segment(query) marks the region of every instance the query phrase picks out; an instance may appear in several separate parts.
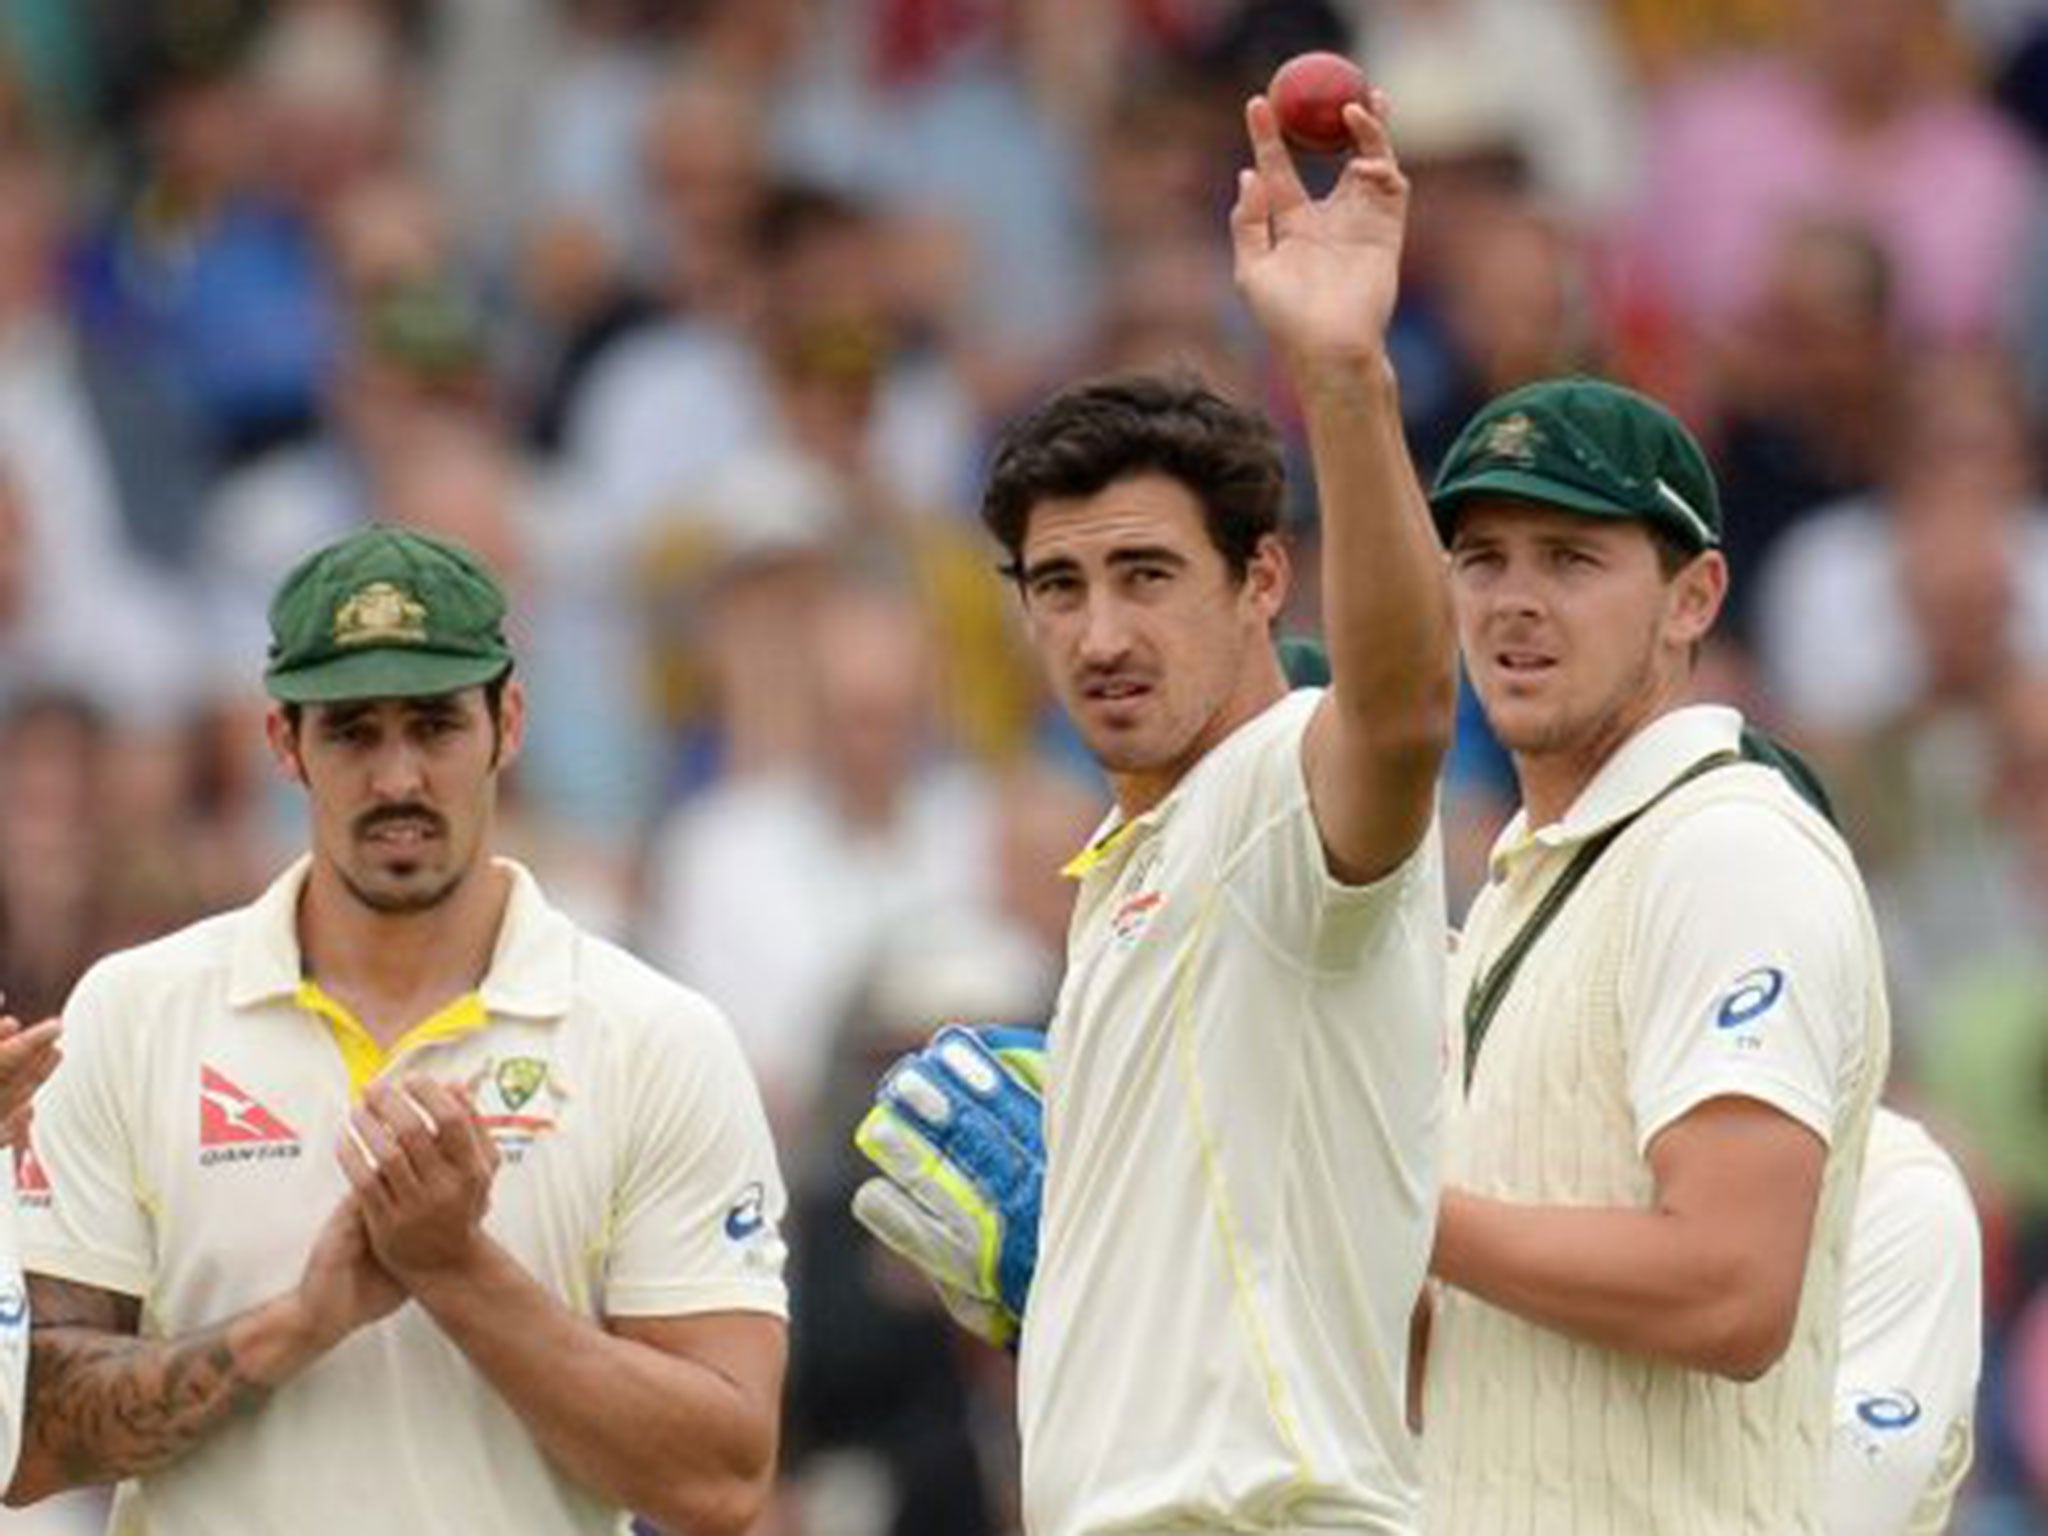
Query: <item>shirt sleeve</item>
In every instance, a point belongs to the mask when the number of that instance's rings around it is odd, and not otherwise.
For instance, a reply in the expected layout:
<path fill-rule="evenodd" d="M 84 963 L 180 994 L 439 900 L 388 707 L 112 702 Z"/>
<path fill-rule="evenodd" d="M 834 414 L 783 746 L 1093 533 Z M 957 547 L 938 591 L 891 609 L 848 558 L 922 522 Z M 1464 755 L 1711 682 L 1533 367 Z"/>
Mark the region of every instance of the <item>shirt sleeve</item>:
<path fill-rule="evenodd" d="M 139 1297 L 148 1294 L 154 1269 L 154 1234 L 135 1179 L 137 1162 L 122 1110 L 117 1073 L 124 1056 L 115 1032 L 120 1015 L 105 965 L 89 971 L 65 1005 L 64 1059 L 38 1093 L 27 1168 L 34 1171 L 33 1181 L 24 1177 L 20 1205 L 23 1264 L 30 1272 Z"/>
<path fill-rule="evenodd" d="M 1981 1363 L 1981 1240 L 1973 1207 L 1959 1175 L 1929 1159 L 1897 1164 L 1871 1163 L 1859 1201 L 1846 1276 L 1828 1491 L 1828 1530 L 1838 1536 L 1891 1536 L 1903 1533 L 1960 1432 L 1966 1436 Z"/>
<path fill-rule="evenodd" d="M 1640 1153 L 1669 1125 L 1712 1097 L 1739 1096 L 1767 1103 L 1833 1143 L 1837 1110 L 1861 1057 L 1868 971 L 1879 959 L 1868 951 L 1853 892 L 1836 864 L 1783 813 L 1755 803 L 1721 802 L 1705 806 L 1669 829 L 1646 875 L 1619 981 L 1620 1002 L 1630 1031 L 1629 1087 Z"/>
<path fill-rule="evenodd" d="M 759 1094 L 725 1018 L 707 1001 L 679 992 L 685 1028 L 660 1030 L 635 1057 L 631 1120 L 604 1279 L 602 1307 L 607 1316 L 662 1316 L 731 1310 L 787 1314 L 782 1231 L 786 1198 Z"/>
<path fill-rule="evenodd" d="M 1409 855 L 1394 869 L 1368 884 L 1350 885 L 1332 876 L 1309 796 L 1302 752 L 1320 690 L 1298 690 L 1276 709 L 1288 712 L 1246 728 L 1268 733 L 1252 750 L 1231 756 L 1229 781 L 1219 789 L 1215 811 L 1220 871 L 1238 914 L 1277 954 L 1294 957 L 1305 972 L 1345 973 L 1371 961 L 1385 945 L 1415 942 L 1442 946 L 1441 933 L 1418 937 L 1401 926 L 1404 914 L 1425 910 L 1438 920 L 1443 913 L 1441 831 L 1434 817 Z"/>

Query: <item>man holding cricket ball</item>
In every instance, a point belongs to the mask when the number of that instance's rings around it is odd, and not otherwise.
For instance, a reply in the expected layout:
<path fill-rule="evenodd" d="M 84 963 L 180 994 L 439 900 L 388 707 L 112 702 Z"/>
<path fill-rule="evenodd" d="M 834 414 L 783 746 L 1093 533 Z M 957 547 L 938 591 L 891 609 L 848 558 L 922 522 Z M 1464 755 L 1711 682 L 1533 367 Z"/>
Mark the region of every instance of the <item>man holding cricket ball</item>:
<path fill-rule="evenodd" d="M 1596 380 L 1554 380 L 1496 399 L 1466 427 L 1430 491 L 1466 666 L 1492 726 L 1514 759 L 1525 806 L 1502 837 L 1451 966 L 1454 1103 L 1431 1269 L 1435 1302 L 1423 1397 L 1427 1498 L 1406 1517 L 1432 1533 L 1545 1536 L 1593 1530 L 1692 1536 L 1820 1535 L 1825 1526 L 1834 1377 L 1852 1218 L 1889 1040 L 1882 961 L 1859 873 L 1796 763 L 1726 710 L 1690 702 L 1691 667 L 1727 590 L 1717 491 L 1698 444 L 1654 401 Z M 1060 1117 L 1080 1086 L 1063 1078 L 1105 1024 L 1074 1012 L 1071 981 L 1055 1017 L 1048 1063 L 1016 1032 L 949 1031 L 884 1081 L 861 1140 L 884 1172 L 856 1205 L 877 1235 L 932 1275 L 958 1316 L 998 1338 L 1021 1329 L 1025 1362 L 1061 1358 L 1080 1306 L 1041 1318 L 1031 1268 L 1062 1261 L 1089 1185 L 1164 1178 L 1148 1161 L 1064 1170 Z M 1315 1515 L 1280 1500 L 1231 1525 L 1186 1505 L 1124 1522 L 1063 1513 L 1032 1534 L 1321 1529 Z M 1158 1397 L 1132 1414 L 1182 1414 L 1175 1391 L 1228 1394 L 1230 1330 L 1219 1323 L 1211 1345 L 1152 1360 Z M 1340 1202 L 1317 1239 L 1250 1259 L 1246 1281 L 1342 1265 L 1346 1212 Z M 1104 1423 L 1098 1448 L 1062 1443 L 1084 1466 L 1044 1469 L 1054 1485 L 1128 1462 L 1129 1429 Z M 1126 1338 L 1157 1331 L 1104 1290 L 1093 1299 Z M 1172 1033 L 1170 1014 L 1123 1018 L 1125 1031 Z M 1396 1022 L 1363 1005 L 1347 1026 L 1366 1034 Z M 1044 1159 L 1045 1255 L 1037 1254 L 1038 1158 Z M 1122 1262 L 1157 1260 L 1127 1227 Z M 1377 1380 L 1381 1361 L 1352 1358 L 1361 1391 Z M 1026 1521 L 1032 1505 L 1032 1419 L 1026 1411 Z M 1219 1436 L 1208 1450 L 1223 1466 L 1245 1442 Z M 1362 1163 L 1355 1203 L 1368 1199 L 1376 1168 Z M 1347 1513 L 1343 1529 L 1402 1529 Z M 1167 1462 L 1144 1487 L 1174 1487 Z M 1276 1423 L 1288 1381 L 1273 1376 Z"/>

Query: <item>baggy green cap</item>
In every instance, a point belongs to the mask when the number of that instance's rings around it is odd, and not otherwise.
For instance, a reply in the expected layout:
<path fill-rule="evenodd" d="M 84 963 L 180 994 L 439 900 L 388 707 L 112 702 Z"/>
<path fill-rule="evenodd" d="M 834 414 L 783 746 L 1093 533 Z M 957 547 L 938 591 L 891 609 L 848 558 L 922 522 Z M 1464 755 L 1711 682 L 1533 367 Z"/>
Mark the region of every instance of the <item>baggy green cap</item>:
<path fill-rule="evenodd" d="M 1663 527 L 1693 552 L 1720 546 L 1722 515 L 1712 471 L 1698 443 L 1672 412 L 1645 395 L 1605 381 L 1576 377 L 1542 381 L 1513 390 L 1484 406 L 1461 431 L 1444 458 L 1428 496 L 1440 536 L 1449 544 L 1458 506 L 1471 497 L 1488 494 L 1520 498 L 1589 515 L 1643 519 Z"/>
<path fill-rule="evenodd" d="M 271 638 L 265 681 L 270 695 L 288 703 L 323 703 L 357 699 L 432 696 L 486 683 L 509 671 L 514 658 L 502 630 L 507 601 L 497 579 L 475 555 L 451 541 L 378 523 L 314 551 L 292 570 L 274 596 L 269 611 Z"/>

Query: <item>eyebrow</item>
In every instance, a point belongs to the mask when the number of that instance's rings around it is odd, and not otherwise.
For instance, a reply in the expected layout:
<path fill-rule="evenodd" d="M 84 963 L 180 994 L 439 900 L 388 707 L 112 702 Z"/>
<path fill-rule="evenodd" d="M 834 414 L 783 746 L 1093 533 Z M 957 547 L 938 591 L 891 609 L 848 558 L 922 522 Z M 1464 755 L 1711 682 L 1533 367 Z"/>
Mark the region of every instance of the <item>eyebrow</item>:
<path fill-rule="evenodd" d="M 1133 546 L 1115 549 L 1107 555 L 1105 562 L 1112 569 L 1143 565 L 1167 565 L 1183 569 L 1189 561 L 1181 551 L 1165 546 Z M 1073 556 L 1059 555 L 1019 568 L 1019 578 L 1027 584 L 1048 575 L 1078 571 L 1081 565 Z"/>
<path fill-rule="evenodd" d="M 456 694 L 440 694 L 399 700 L 403 714 L 413 717 L 437 717 L 462 714 L 462 706 Z M 366 699 L 328 704 L 317 719 L 324 728 L 342 728 L 375 712 L 382 700 Z"/>

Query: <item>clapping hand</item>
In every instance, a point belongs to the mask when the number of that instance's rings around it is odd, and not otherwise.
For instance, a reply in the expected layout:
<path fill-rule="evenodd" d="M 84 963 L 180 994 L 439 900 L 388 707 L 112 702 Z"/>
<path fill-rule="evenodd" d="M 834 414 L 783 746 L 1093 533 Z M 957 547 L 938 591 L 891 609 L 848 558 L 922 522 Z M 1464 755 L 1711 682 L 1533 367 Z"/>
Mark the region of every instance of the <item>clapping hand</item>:
<path fill-rule="evenodd" d="M 62 1022 L 54 1017 L 26 1027 L 13 1015 L 0 1016 L 0 1146 L 19 1148 L 27 1144 L 35 1092 L 55 1069 L 62 1056 L 58 1045 Z"/>
<path fill-rule="evenodd" d="M 380 1263 L 402 1282 L 424 1275 L 458 1270 L 477 1248 L 500 1156 L 466 1098 L 456 1090 L 417 1073 L 372 1083 L 349 1119 L 349 1133 L 338 1150 L 342 1165 L 361 1207 L 372 1250 Z"/>

